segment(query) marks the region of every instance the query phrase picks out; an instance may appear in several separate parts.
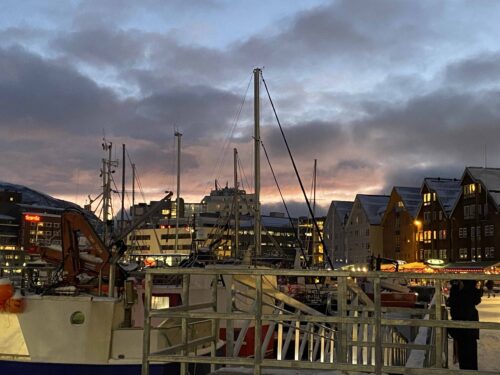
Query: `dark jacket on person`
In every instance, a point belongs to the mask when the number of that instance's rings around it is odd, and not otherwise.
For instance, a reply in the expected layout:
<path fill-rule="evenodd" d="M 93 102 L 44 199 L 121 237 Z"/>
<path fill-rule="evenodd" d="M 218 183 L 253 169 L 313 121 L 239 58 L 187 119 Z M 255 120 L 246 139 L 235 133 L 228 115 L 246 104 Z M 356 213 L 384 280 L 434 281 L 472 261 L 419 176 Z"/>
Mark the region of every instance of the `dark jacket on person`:
<path fill-rule="evenodd" d="M 476 287 L 476 281 L 472 280 L 464 280 L 462 281 L 454 282 L 450 291 L 449 303 L 450 309 L 450 313 L 452 320 L 473 321 L 479 321 L 479 315 L 476 307 L 481 301 L 482 291 Z M 455 339 L 462 338 L 479 339 L 479 329 L 466 329 L 454 328 L 449 330 L 450 335 Z"/>

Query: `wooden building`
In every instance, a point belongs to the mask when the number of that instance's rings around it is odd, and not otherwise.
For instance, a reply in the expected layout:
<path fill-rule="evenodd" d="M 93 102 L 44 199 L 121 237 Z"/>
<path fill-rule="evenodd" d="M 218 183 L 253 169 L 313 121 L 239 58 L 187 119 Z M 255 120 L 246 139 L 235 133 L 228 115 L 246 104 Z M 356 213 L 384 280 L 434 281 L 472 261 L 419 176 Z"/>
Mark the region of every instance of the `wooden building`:
<path fill-rule="evenodd" d="M 413 262 L 417 260 L 417 248 L 415 239 L 417 231 L 415 223 L 416 216 L 422 200 L 419 187 L 393 187 L 387 208 L 382 219 L 383 235 L 383 257 L 398 260 L 403 260 L 409 262 Z"/>
<path fill-rule="evenodd" d="M 417 260 L 421 261 L 425 261 L 429 259 L 440 259 L 446 262 L 452 258 L 451 254 L 452 244 L 452 223 L 451 214 L 461 190 L 461 183 L 459 179 L 439 178 L 425 178 L 421 188 L 422 203 L 415 222 L 417 229 L 417 248 L 418 246 Z"/>
<path fill-rule="evenodd" d="M 453 210 L 451 220 L 452 240 L 450 261 L 500 261 L 500 168 L 466 167 L 461 180 L 461 191 Z"/>

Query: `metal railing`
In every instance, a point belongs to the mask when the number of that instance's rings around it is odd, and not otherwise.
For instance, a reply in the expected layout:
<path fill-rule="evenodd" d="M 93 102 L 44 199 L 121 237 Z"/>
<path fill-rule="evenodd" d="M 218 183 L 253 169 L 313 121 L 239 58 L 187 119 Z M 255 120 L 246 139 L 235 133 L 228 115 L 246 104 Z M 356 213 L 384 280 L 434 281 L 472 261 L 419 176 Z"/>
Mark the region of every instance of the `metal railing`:
<path fill-rule="evenodd" d="M 452 375 L 464 370 L 448 369 L 448 328 L 474 328 L 500 330 L 500 323 L 484 322 L 449 321 L 443 294 L 443 287 L 451 279 L 500 280 L 500 275 L 470 274 L 422 274 L 404 273 L 290 270 L 234 267 L 230 268 L 184 268 L 152 269 L 147 271 L 145 285 L 145 313 L 142 375 L 148 375 L 150 362 L 180 362 L 180 374 L 187 374 L 187 364 L 210 363 L 212 372 L 220 367 L 243 366 L 251 367 L 255 375 L 260 375 L 263 368 L 281 368 L 354 371 L 372 373 Z M 327 296 L 335 301 L 332 315 L 326 315 L 294 299 L 281 291 L 275 281 L 280 276 L 326 277 L 336 279 L 336 294 Z M 388 279 L 399 281 L 416 280 L 433 285 L 433 301 L 422 307 L 385 307 L 382 301 L 382 283 Z M 174 308 L 155 310 L 151 309 L 152 291 L 155 277 L 182 274 L 182 305 Z M 153 318 L 179 319 L 182 323 L 180 344 L 150 353 L 150 336 Z M 190 302 L 190 277 L 207 277 L 205 301 Z M 204 337 L 190 336 L 191 324 L 202 318 L 211 320 L 211 334 Z M 370 280 L 373 287 L 373 299 L 363 292 L 356 281 L 362 278 Z M 210 345 L 210 356 L 197 357 L 197 349 Z M 253 350 L 242 353 L 244 342 L 253 344 Z M 224 350 L 217 350 L 217 344 L 221 338 L 226 342 Z M 474 374 L 491 375 L 497 372 L 475 371 Z"/>

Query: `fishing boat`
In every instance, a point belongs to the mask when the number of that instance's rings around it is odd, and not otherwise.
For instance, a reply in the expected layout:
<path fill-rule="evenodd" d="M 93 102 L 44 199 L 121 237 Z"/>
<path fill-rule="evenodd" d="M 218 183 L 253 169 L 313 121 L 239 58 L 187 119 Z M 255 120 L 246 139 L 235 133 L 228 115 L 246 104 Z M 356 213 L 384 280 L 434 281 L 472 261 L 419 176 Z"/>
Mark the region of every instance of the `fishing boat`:
<path fill-rule="evenodd" d="M 43 254 L 38 262 L 26 264 L 22 271 L 21 283 L 15 286 L 6 278 L 0 279 L 0 374 L 24 374 L 35 370 L 37 374 L 135 374 L 139 372 L 142 359 L 143 321 L 139 317 L 142 303 L 137 297 L 142 287 L 130 279 L 119 281 L 125 272 L 119 268 L 117 261 L 122 250 L 120 236 L 110 249 L 105 245 L 81 212 L 76 210 L 67 210 L 61 215 L 62 248 L 57 257 L 57 250 Z M 179 343 L 180 322 L 164 320 L 152 330 L 151 347 L 159 350 Z M 210 321 L 200 320 L 190 335 L 206 336 L 211 329 Z M 166 363 L 152 366 L 152 373 L 162 374 L 176 369 L 178 364 Z M 210 348 L 205 344 L 194 348 L 200 356 L 208 353 Z M 168 295 L 158 301 L 168 304 L 170 299 Z M 59 265 L 50 265 L 55 259 L 59 259 Z"/>

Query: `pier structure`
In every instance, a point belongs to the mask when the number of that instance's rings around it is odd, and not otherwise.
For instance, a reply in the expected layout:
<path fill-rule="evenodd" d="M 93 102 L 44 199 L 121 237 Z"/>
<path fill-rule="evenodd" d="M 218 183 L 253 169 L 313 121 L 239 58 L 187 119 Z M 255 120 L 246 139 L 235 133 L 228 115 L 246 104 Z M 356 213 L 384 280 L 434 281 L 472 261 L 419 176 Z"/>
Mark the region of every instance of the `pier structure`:
<path fill-rule="evenodd" d="M 500 280 L 500 275 L 474 274 L 437 274 L 272 269 L 231 267 L 217 268 L 188 268 L 148 269 L 145 284 L 145 312 L 142 375 L 149 375 L 149 364 L 159 362 L 177 362 L 181 364 L 181 375 L 187 374 L 189 364 L 211 364 L 211 372 L 225 374 L 273 374 L 288 369 L 309 373 L 339 370 L 380 374 L 448 375 L 464 373 L 452 367 L 447 328 L 476 328 L 500 331 L 500 322 L 470 322 L 449 320 L 445 297 L 449 280 Z M 325 311 L 321 312 L 293 298 L 277 285 L 274 280 L 295 277 L 334 279 L 335 288 L 327 293 Z M 417 280 L 432 289 L 433 293 L 429 302 L 416 307 L 392 306 L 383 303 L 383 285 L 390 283 L 402 283 Z M 182 304 L 172 308 L 152 309 L 152 292 L 155 278 L 168 276 L 182 279 Z M 151 351 L 151 332 L 156 329 L 152 321 L 161 317 L 165 321 L 177 322 L 182 343 Z M 209 301 L 189 305 L 190 277 L 207 276 L 210 281 Z M 211 322 L 211 329 L 203 338 L 192 334 L 201 318 Z M 253 346 L 253 354 L 243 356 L 242 346 L 249 341 Z M 360 285 L 360 279 L 371 281 L 372 290 L 367 294 Z M 197 350 L 210 346 L 210 356 L 197 356 Z M 474 374 L 489 375 L 498 373 L 490 371 L 475 371 Z M 225 342 L 224 350 L 216 350 L 221 339 Z"/>

